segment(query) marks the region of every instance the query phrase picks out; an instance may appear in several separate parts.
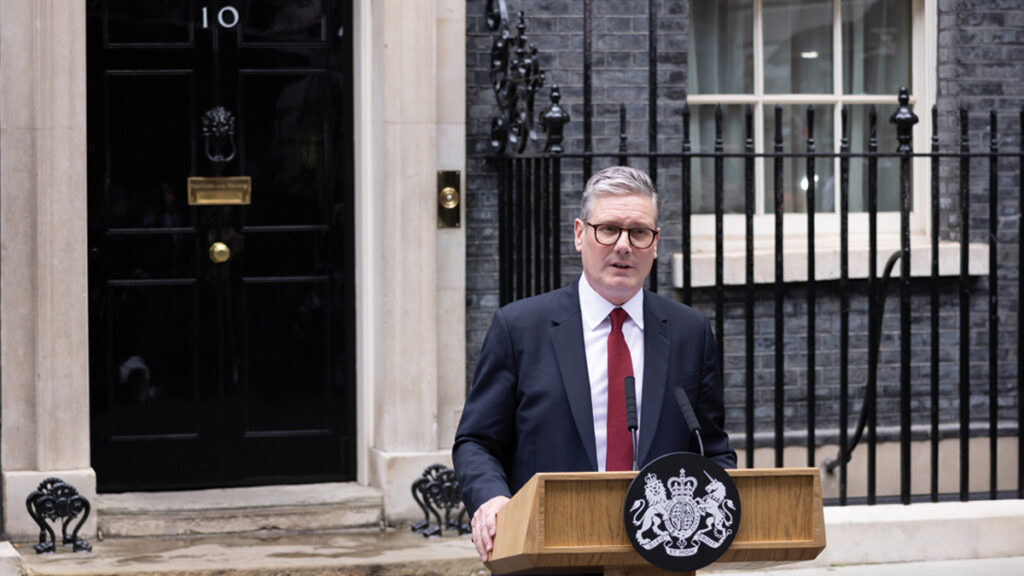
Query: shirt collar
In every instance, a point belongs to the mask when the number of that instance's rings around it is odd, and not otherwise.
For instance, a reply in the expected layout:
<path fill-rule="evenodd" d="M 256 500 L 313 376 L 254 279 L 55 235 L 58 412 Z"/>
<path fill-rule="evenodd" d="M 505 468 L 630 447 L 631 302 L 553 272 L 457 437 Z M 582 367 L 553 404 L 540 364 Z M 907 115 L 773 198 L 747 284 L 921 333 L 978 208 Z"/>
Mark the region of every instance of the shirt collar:
<path fill-rule="evenodd" d="M 578 289 L 583 323 L 586 330 L 594 330 L 601 322 L 605 320 L 616 306 L 609 302 L 596 292 L 586 279 L 585 275 L 581 274 L 578 284 Z M 629 300 L 621 306 L 642 331 L 644 327 L 643 302 L 644 289 L 641 289 Z"/>

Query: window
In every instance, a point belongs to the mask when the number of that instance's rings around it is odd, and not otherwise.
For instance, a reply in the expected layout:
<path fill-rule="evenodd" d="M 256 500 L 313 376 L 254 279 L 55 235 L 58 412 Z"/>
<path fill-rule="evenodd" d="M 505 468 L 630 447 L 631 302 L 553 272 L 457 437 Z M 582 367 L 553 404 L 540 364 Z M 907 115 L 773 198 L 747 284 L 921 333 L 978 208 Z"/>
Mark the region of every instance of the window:
<path fill-rule="evenodd" d="M 907 86 L 920 119 L 929 121 L 930 98 L 920 98 L 927 82 L 923 73 L 923 43 L 913 41 L 924 9 L 923 0 L 693 0 L 690 5 L 689 64 L 689 97 L 693 150 L 703 152 L 714 151 L 716 104 L 723 104 L 725 152 L 743 152 L 745 137 L 745 108 L 751 106 L 755 149 L 758 153 L 774 150 L 775 108 L 781 105 L 784 152 L 806 152 L 808 107 L 814 106 L 814 139 L 817 152 L 839 152 L 842 109 L 847 109 L 851 150 L 858 153 L 867 149 L 869 106 L 876 104 L 879 151 L 892 152 L 897 145 L 895 129 L 889 122 L 900 86 Z M 816 162 L 816 213 L 835 214 L 839 205 L 838 160 L 819 158 Z M 784 212 L 806 212 L 806 158 L 795 157 L 784 159 Z M 691 202 L 695 213 L 713 213 L 713 160 L 694 161 L 694 195 Z M 724 201 L 726 213 L 744 213 L 744 160 L 726 159 Z M 774 213 L 774 170 L 771 160 L 756 161 L 756 215 Z M 879 206 L 882 211 L 898 211 L 898 162 L 883 159 L 879 165 Z M 867 211 L 866 170 L 861 161 L 850 164 L 850 212 Z M 925 130 L 914 146 L 928 146 Z"/>
<path fill-rule="evenodd" d="M 937 3 L 921 0 L 691 0 L 687 79 L 692 151 L 714 152 L 716 104 L 723 107 L 723 139 L 726 153 L 743 153 L 746 138 L 745 111 L 749 105 L 755 152 L 762 153 L 774 151 L 776 105 L 782 108 L 781 128 L 785 154 L 807 152 L 807 109 L 813 105 L 815 151 L 820 153 L 839 152 L 843 109 L 848 117 L 851 153 L 867 152 L 869 107 L 876 105 L 879 152 L 893 152 L 897 145 L 895 127 L 889 123 L 900 87 L 907 86 L 918 121 L 913 133 L 915 150 L 928 150 L 931 131 L 931 108 L 936 96 Z M 839 247 L 839 159 L 817 158 L 815 169 L 815 255 L 818 279 L 837 277 Z M 806 279 L 807 244 L 807 158 L 796 156 L 783 159 L 784 220 L 787 282 Z M 692 286 L 708 285 L 714 277 L 714 187 L 714 161 L 708 157 L 692 161 Z M 744 273 L 745 160 L 726 158 L 723 183 L 725 283 L 743 283 Z M 774 160 L 758 158 L 754 164 L 755 282 L 773 282 L 774 224 Z M 863 159 L 851 159 L 849 184 L 851 277 L 863 277 L 867 269 L 867 165 Z M 893 159 L 879 159 L 879 253 L 883 259 L 899 246 L 899 164 Z M 915 159 L 912 166 L 911 244 L 925 244 L 929 223 L 929 167 L 927 159 Z M 682 287 L 681 254 L 673 255 L 674 285 Z"/>

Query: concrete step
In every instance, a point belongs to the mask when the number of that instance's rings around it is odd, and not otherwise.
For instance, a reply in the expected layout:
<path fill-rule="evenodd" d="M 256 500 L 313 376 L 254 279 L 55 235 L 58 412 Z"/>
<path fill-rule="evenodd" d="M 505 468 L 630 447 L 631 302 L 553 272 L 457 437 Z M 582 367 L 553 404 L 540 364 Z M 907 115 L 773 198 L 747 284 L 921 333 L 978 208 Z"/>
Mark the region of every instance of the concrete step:
<path fill-rule="evenodd" d="M 269 486 L 191 491 L 109 494 L 98 494 L 94 508 L 100 535 L 104 538 L 206 534 L 230 534 L 266 531 L 283 531 L 308 532 L 360 528 L 379 527 L 382 519 L 383 499 L 380 490 L 352 483 L 324 483 L 318 484 Z"/>
<path fill-rule="evenodd" d="M 480 561 L 468 536 L 423 537 L 406 530 L 372 530 L 292 534 L 276 532 L 235 535 L 104 539 L 96 542 L 92 553 L 74 553 L 66 549 L 47 555 L 36 555 L 28 543 L 14 544 L 21 554 L 22 574 L 29 576 L 318 576 L 334 575 L 353 576 L 485 576 L 490 574 Z"/>
<path fill-rule="evenodd" d="M 24 573 L 23 570 L 21 557 L 18 551 L 10 542 L 4 541 L 0 541 L 0 576 L 20 576 Z M 31 550 L 31 545 L 26 545 L 21 548 Z"/>

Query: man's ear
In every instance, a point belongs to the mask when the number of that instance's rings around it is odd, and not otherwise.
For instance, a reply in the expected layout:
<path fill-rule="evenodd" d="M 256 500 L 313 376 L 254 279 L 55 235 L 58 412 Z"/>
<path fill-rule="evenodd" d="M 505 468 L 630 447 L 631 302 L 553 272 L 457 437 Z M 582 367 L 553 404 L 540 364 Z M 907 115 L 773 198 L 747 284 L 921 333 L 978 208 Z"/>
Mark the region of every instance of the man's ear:
<path fill-rule="evenodd" d="M 586 225 L 578 218 L 574 222 L 574 235 L 575 247 L 577 252 L 582 252 L 585 230 Z"/>

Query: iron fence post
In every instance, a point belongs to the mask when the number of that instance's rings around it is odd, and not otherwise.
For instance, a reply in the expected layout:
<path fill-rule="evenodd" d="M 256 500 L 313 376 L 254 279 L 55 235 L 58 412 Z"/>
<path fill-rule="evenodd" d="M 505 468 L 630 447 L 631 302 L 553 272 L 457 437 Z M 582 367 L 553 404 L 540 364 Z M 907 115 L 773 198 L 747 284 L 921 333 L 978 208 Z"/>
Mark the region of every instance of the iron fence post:
<path fill-rule="evenodd" d="M 906 87 L 901 87 L 898 98 L 899 108 L 890 118 L 890 122 L 896 124 L 899 144 L 897 151 L 900 156 L 900 241 L 901 263 L 900 318 L 901 322 L 900 339 L 900 429 L 901 433 L 900 448 L 901 477 L 900 486 L 900 499 L 903 504 L 910 504 L 911 454 L 911 392 L 910 381 L 911 281 L 910 220 L 911 201 L 910 190 L 910 163 L 912 152 L 912 130 L 918 119 L 909 106 L 909 93 Z"/>
<path fill-rule="evenodd" d="M 960 190 L 959 194 L 960 208 L 960 269 L 959 284 L 960 332 L 959 416 L 960 464 L 960 501 L 969 501 L 969 443 L 970 429 L 969 411 L 970 403 L 969 338 L 970 300 L 969 277 L 969 208 L 970 148 L 968 133 L 969 116 L 967 110 L 961 107 L 960 112 Z"/>

